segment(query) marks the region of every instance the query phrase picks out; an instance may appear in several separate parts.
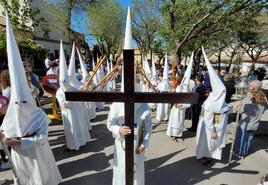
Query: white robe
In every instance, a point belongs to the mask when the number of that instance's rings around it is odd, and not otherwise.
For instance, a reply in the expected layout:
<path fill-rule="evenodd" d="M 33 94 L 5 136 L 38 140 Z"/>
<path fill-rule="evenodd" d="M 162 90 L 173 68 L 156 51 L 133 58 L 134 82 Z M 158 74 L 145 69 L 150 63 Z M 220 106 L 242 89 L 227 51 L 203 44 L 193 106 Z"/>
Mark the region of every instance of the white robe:
<path fill-rule="evenodd" d="M 95 102 L 83 102 L 85 103 L 85 107 L 87 111 L 86 110 L 87 114 L 85 115 L 87 115 L 89 120 L 95 119 L 96 117 L 96 106 Z M 84 79 L 80 82 L 83 84 L 87 81 Z M 91 129 L 92 128 L 91 125 L 91 121 L 89 124 L 89 128 Z"/>
<path fill-rule="evenodd" d="M 170 109 L 170 104 L 168 103 L 157 103 L 157 106 L 156 119 L 158 122 L 163 121 L 167 121 L 169 119 Z M 169 84 L 166 84 L 166 87 L 165 86 L 163 82 L 163 81 L 158 84 L 157 89 L 161 92 L 170 92 L 170 88 Z M 165 88 L 163 88 L 164 86 Z"/>
<path fill-rule="evenodd" d="M 97 110 L 98 109 L 99 110 L 103 110 L 105 105 L 105 102 L 95 102 Z M 97 73 L 96 75 L 98 76 L 99 82 L 105 77 L 104 73 L 100 72 L 99 73 L 100 68 Z M 97 91 L 103 91 L 103 88 L 99 88 L 97 89 L 95 90 Z M 96 83 L 95 85 L 97 85 Z"/>
<path fill-rule="evenodd" d="M 96 117 L 96 106 L 95 102 L 85 102 L 86 106 L 86 110 L 88 111 L 87 115 L 88 114 L 90 120 L 97 118 Z M 91 128 L 91 123 L 90 126 Z"/>
<path fill-rule="evenodd" d="M 200 118 L 198 125 L 196 139 L 196 155 L 197 159 L 199 159 L 203 157 L 207 157 L 216 159 L 220 160 L 221 158 L 222 150 L 225 146 L 225 140 L 227 128 L 228 114 L 228 109 L 221 114 L 220 123 L 216 124 L 213 123 L 214 114 L 210 112 L 203 109 Z M 218 135 L 218 139 L 216 140 L 215 140 L 211 138 L 211 132 L 212 130 L 216 131 Z"/>
<path fill-rule="evenodd" d="M 95 118 L 96 116 L 96 114 L 94 118 L 94 115 L 95 109 L 93 110 L 92 111 L 91 106 L 87 105 L 91 103 L 92 102 L 76 102 L 79 107 L 81 112 L 80 114 L 81 118 L 82 116 L 85 117 L 81 119 L 87 119 L 85 120 L 87 121 L 83 122 L 88 128 L 88 130 L 92 130 L 92 128 L 90 120 Z M 83 83 L 77 80 L 72 78 L 73 77 L 69 77 L 70 83 L 69 81 L 70 86 L 79 91 L 83 87 Z M 91 109 L 88 109 L 89 108 Z"/>
<path fill-rule="evenodd" d="M 181 137 L 183 132 L 184 126 L 185 116 L 185 112 L 188 107 L 190 107 L 190 105 L 188 104 L 180 104 L 183 106 L 176 108 L 176 105 L 174 104 L 171 110 L 168 124 L 167 133 L 168 136 L 179 137 Z"/>
<path fill-rule="evenodd" d="M 84 116 L 81 116 L 82 112 L 80 106 L 81 102 L 76 102 L 66 101 L 65 94 L 61 87 L 57 90 L 56 96 L 61 108 L 62 118 L 64 127 L 64 131 L 66 139 L 66 144 L 69 149 L 74 150 L 78 150 L 80 146 L 84 145 L 91 140 L 90 133 L 89 135 L 88 129 L 89 129 L 87 125 L 88 125 L 87 121 Z"/>
<path fill-rule="evenodd" d="M 16 146 L 12 147 L 11 155 L 15 165 L 15 167 L 18 173 L 18 178 L 21 185 L 56 185 L 60 183 L 62 179 L 54 158 L 53 154 L 51 150 L 47 139 L 48 131 L 48 125 L 50 121 L 49 119 L 46 123 L 37 125 L 29 130 L 28 134 L 33 136 L 21 139 L 21 144 Z M 17 182 L 14 183 L 17 184 Z"/>
<path fill-rule="evenodd" d="M 157 121 L 167 121 L 169 117 L 170 111 L 170 104 L 168 103 L 157 103 L 157 108 L 156 117 Z"/>
<path fill-rule="evenodd" d="M 125 104 L 119 103 L 113 103 L 111 106 L 107 122 L 107 128 L 112 132 L 115 139 L 114 149 L 113 172 L 113 185 L 125 185 L 125 152 L 124 150 L 125 146 L 125 142 L 124 137 L 119 132 L 120 127 L 124 125 L 125 121 L 124 120 L 124 111 L 121 111 Z M 150 112 L 147 104 L 142 104 L 135 112 L 135 117 L 134 142 L 134 185 L 144 185 L 145 181 L 144 176 L 145 176 L 144 167 L 144 151 L 140 154 L 136 154 L 135 151 L 140 144 L 145 146 L 145 148 L 148 148 L 150 136 L 152 131 L 152 125 Z M 139 139 L 138 135 L 143 127 L 144 129 L 142 140 L 139 145 Z"/>

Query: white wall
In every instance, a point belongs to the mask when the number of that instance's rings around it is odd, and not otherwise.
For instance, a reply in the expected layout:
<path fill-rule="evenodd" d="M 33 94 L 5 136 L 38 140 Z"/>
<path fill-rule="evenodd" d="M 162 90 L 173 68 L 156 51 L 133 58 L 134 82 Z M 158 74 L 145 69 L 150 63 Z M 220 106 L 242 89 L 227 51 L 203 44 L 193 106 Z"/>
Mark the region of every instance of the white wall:
<path fill-rule="evenodd" d="M 59 50 L 60 44 L 60 40 L 62 39 L 65 46 L 64 47 L 68 54 L 70 54 L 70 46 L 68 45 L 69 41 L 68 36 L 60 31 L 56 29 L 50 27 L 49 38 L 44 38 L 44 33 L 42 32 L 36 34 L 36 42 L 52 52 L 56 51 L 54 50 Z M 48 22 L 55 22 L 55 18 L 54 20 L 52 14 L 48 12 L 48 5 L 46 0 L 33 0 L 33 1 L 31 4 L 32 7 L 38 7 L 40 10 L 40 16 L 45 18 Z M 4 7 L 0 5 L 0 15 L 3 15 L 4 10 L 5 11 Z M 23 0 L 19 0 L 21 4 L 22 2 L 23 4 Z"/>

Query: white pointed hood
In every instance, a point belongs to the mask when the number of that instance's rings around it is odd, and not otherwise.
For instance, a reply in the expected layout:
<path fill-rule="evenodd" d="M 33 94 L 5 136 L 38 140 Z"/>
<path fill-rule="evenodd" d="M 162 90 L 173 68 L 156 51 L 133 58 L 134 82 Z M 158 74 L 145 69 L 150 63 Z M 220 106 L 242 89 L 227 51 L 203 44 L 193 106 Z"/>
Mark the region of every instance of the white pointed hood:
<path fill-rule="evenodd" d="M 171 88 L 169 83 L 168 72 L 168 62 L 167 55 L 166 53 L 164 65 L 163 78 L 161 82 L 159 84 L 157 88 L 161 91 L 170 91 Z"/>
<path fill-rule="evenodd" d="M 223 83 L 216 72 L 212 67 L 206 55 L 203 47 L 202 46 L 202 50 L 207 68 L 212 88 L 212 92 L 210 93 L 208 97 L 204 103 L 204 109 L 210 112 L 217 113 L 225 112 L 228 108 L 227 104 L 225 103 L 226 89 Z"/>
<path fill-rule="evenodd" d="M 96 86 L 97 85 L 99 80 L 98 81 L 98 77 L 96 73 L 93 78 L 93 82 Z M 96 67 L 95 68 L 95 64 L 94 57 L 92 57 L 92 65 L 93 71 L 94 71 Z"/>
<path fill-rule="evenodd" d="M 115 76 L 113 74 L 112 81 L 112 89 L 115 90 L 116 89 Z M 111 60 L 111 71 L 113 71 L 113 62 Z"/>
<path fill-rule="evenodd" d="M 82 73 L 82 78 L 81 82 L 84 83 L 85 83 L 88 78 L 88 74 L 89 74 L 87 70 L 86 65 L 83 60 L 81 55 L 77 47 L 76 49 L 78 54 L 80 65 L 80 66 Z"/>
<path fill-rule="evenodd" d="M 97 72 L 98 78 L 100 80 L 104 78 L 105 77 L 105 73 L 103 67 L 103 65 L 101 64 Z"/>
<path fill-rule="evenodd" d="M 111 72 L 113 69 L 113 64 L 112 60 L 110 64 L 111 66 Z"/>
<path fill-rule="evenodd" d="M 111 78 L 110 79 L 106 84 L 108 90 L 111 91 L 113 90 L 113 84 Z M 108 75 L 111 71 L 110 66 L 108 59 L 107 60 L 107 64 L 106 62 L 107 66 L 107 73 Z"/>
<path fill-rule="evenodd" d="M 111 72 L 110 65 L 108 59 L 107 60 L 106 64 L 107 62 L 107 73 L 110 73 Z"/>
<path fill-rule="evenodd" d="M 76 79 L 75 66 L 75 43 L 73 43 L 73 46 L 70 60 L 69 65 L 68 74 L 70 82 L 70 85 L 74 88 L 78 90 L 83 86 L 82 82 L 80 82 L 80 81 Z"/>
<path fill-rule="evenodd" d="M 59 80 L 60 84 L 64 82 L 68 83 L 69 82 L 68 77 L 68 72 L 67 68 L 65 55 L 63 46 L 62 41 L 61 39 L 60 46 L 60 52 L 59 67 Z"/>
<path fill-rule="evenodd" d="M 124 44 L 124 48 L 123 48 L 124 50 L 133 49 L 132 46 L 131 41 L 132 43 L 132 34 L 131 21 L 130 6 L 128 7 L 127 18 L 126 22 L 125 37 Z"/>
<path fill-rule="evenodd" d="M 75 42 L 73 42 L 73 44 L 71 56 L 69 64 L 68 72 L 68 76 L 74 78 L 75 78 Z"/>
<path fill-rule="evenodd" d="M 163 78 L 164 80 L 168 80 L 169 79 L 168 76 L 168 71 L 169 73 L 168 66 L 168 58 L 166 53 L 165 58 L 165 60 L 163 74 Z"/>
<path fill-rule="evenodd" d="M 191 91 L 189 89 L 189 84 L 191 76 L 193 63 L 194 62 L 193 57 L 194 59 L 194 52 L 192 52 L 190 59 L 190 61 L 185 72 L 182 80 L 180 85 L 176 88 L 176 92 L 187 92 Z"/>
<path fill-rule="evenodd" d="M 7 112 L 3 121 L 1 128 L 4 132 L 7 138 L 22 137 L 28 134 L 33 134 L 28 132 L 41 124 L 47 124 L 51 122 L 47 117 L 43 110 L 37 107 L 31 94 L 23 65 L 19 50 L 13 33 L 7 13 L 6 14 L 6 31 L 7 51 L 9 72 L 10 76 L 11 90 L 11 94 L 10 101 Z"/>
<path fill-rule="evenodd" d="M 156 69 L 155 64 L 152 60 L 152 76 L 151 77 L 152 83 L 157 84 L 157 80 L 158 80 Z"/>
<path fill-rule="evenodd" d="M 144 70 L 146 74 L 147 75 L 149 76 L 147 77 L 151 76 L 151 70 L 148 63 L 147 59 L 145 57 L 144 64 Z"/>

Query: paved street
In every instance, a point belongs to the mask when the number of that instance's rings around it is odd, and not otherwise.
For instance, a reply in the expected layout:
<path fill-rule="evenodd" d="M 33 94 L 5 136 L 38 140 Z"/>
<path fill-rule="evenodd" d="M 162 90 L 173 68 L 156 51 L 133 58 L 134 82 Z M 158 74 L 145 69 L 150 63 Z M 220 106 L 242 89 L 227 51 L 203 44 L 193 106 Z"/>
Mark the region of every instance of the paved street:
<path fill-rule="evenodd" d="M 207 168 L 201 165 L 194 157 L 195 149 L 195 134 L 191 132 L 185 131 L 183 136 L 184 140 L 179 140 L 178 144 L 173 142 L 166 136 L 167 123 L 156 123 L 153 112 L 153 134 L 151 140 L 150 147 L 146 153 L 146 185 L 182 185 L 199 184 L 220 185 L 224 184 L 233 185 L 253 185 L 257 184 L 261 176 L 268 173 L 268 153 L 263 149 L 268 148 L 268 137 L 267 132 L 261 132 L 255 136 L 251 154 L 243 160 L 235 161 L 230 167 L 226 165 L 229 153 L 232 134 L 234 126 L 231 122 L 228 127 L 227 144 L 223 154 L 223 160 L 219 162 L 212 168 Z M 97 118 L 93 123 L 93 129 L 91 133 L 92 141 L 85 146 L 78 152 L 65 152 L 65 140 L 63 132 L 63 126 L 58 123 L 53 123 L 49 129 L 49 140 L 59 168 L 63 178 L 61 185 L 110 185 L 112 180 L 113 139 L 111 134 L 107 129 L 105 124 L 107 115 L 109 109 L 107 105 L 104 111 L 98 112 Z M 12 173 L 9 171 L 0 171 L 0 178 L 12 179 Z M 262 119 L 262 124 L 268 124 L 268 112 L 266 112 Z M 186 127 L 190 126 L 191 122 L 187 120 Z M 11 184 L 11 181 L 8 181 L 4 184 Z"/>

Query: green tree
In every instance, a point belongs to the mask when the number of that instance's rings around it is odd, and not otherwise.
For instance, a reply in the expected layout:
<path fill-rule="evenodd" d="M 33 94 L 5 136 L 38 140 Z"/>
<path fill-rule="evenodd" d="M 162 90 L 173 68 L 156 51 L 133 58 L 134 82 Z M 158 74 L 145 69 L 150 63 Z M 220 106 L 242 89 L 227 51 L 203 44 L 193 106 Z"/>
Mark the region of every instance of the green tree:
<path fill-rule="evenodd" d="M 105 1 L 95 3 L 89 7 L 88 14 L 88 18 L 89 28 L 92 34 L 95 38 L 99 47 L 99 48 L 103 55 L 104 53 L 109 59 L 110 55 L 115 63 L 121 54 L 122 42 L 124 35 L 124 30 L 125 12 L 121 5 L 119 4 L 117 0 L 103 0 Z"/>
<path fill-rule="evenodd" d="M 267 7 L 267 0 L 227 0 L 223 1 L 213 0 L 170 0 L 163 3 L 162 10 L 162 14 L 164 19 L 164 23 L 162 29 L 162 34 L 169 42 L 169 49 L 173 51 L 174 59 L 178 62 L 178 57 L 182 51 L 182 49 L 189 41 L 204 37 L 208 38 L 218 34 L 234 27 L 233 20 L 239 16 L 242 20 L 242 16 L 248 12 L 257 11 L 261 11 L 265 7 Z"/>
<path fill-rule="evenodd" d="M 149 52 L 151 61 L 152 59 L 152 54 L 154 50 L 158 50 L 158 52 L 160 48 L 158 47 L 160 43 L 161 43 L 158 37 L 159 34 L 158 34 L 161 23 L 160 5 L 160 1 L 154 0 L 144 0 L 142 1 L 138 0 L 134 0 L 133 3 L 133 37 L 137 44 L 141 53 L 147 55 Z M 155 46 L 159 48 L 154 48 L 154 46 Z"/>
<path fill-rule="evenodd" d="M 81 34 L 78 33 L 72 29 L 71 25 L 71 21 L 74 13 L 80 13 L 86 11 L 90 5 L 96 1 L 97 0 L 56 0 L 54 1 L 46 0 L 49 5 L 49 9 L 48 12 L 53 16 L 55 20 L 54 22 L 50 23 L 50 26 L 56 28 L 62 32 L 63 34 L 67 34 L 68 35 L 70 42 L 75 41 L 77 46 L 80 48 L 85 47 L 85 40 L 81 40 Z M 83 48 L 86 49 L 88 48 Z"/>
<path fill-rule="evenodd" d="M 24 0 L 20 1 L 16 0 L 0 0 L 1 7 L 2 5 L 8 13 L 10 20 L 11 24 L 17 26 L 13 26 L 13 29 L 16 36 L 16 38 L 19 42 L 25 40 L 25 38 L 31 39 L 31 41 L 34 37 L 34 34 L 38 32 L 42 32 L 45 25 L 46 26 L 47 25 L 47 21 L 42 17 L 38 14 L 40 14 L 40 9 L 35 7 L 31 7 L 30 4 L 33 0 Z M 7 13 L 4 10 L 3 14 Z"/>
<path fill-rule="evenodd" d="M 257 62 L 259 58 L 263 57 L 268 55 L 268 54 L 263 55 L 263 52 L 268 50 L 268 13 L 266 12 L 262 12 L 261 14 L 257 14 L 251 15 L 248 16 L 248 20 L 252 20 L 245 23 L 244 22 L 244 27 L 247 27 L 247 29 L 241 29 L 237 34 L 237 38 L 241 48 L 243 48 L 245 52 L 251 59 L 253 63 Z"/>
<path fill-rule="evenodd" d="M 4 8 L 8 13 L 10 20 L 21 54 L 23 59 L 26 58 L 33 57 L 37 59 L 41 59 L 41 57 L 45 55 L 47 51 L 41 46 L 36 44 L 34 40 L 34 36 L 37 32 L 41 32 L 47 23 L 45 19 L 39 15 L 41 11 L 37 8 L 29 6 L 32 0 L 24 0 L 20 1 L 16 0 L 0 0 L 0 5 L 4 7 Z M 0 55 L 2 60 L 6 60 L 6 29 L 1 27 L 0 32 L 0 50 L 1 54 Z M 7 13 L 4 10 L 3 14 Z"/>

